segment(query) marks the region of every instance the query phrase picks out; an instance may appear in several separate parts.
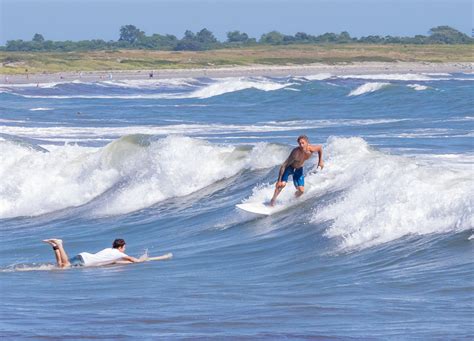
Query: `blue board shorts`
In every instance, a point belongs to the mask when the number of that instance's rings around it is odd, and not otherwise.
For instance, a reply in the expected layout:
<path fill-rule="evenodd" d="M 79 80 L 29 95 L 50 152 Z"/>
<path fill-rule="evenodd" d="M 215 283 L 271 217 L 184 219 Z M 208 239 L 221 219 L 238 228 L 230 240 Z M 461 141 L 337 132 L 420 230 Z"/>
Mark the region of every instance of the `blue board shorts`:
<path fill-rule="evenodd" d="M 84 263 L 85 265 L 83 258 L 79 255 L 77 255 L 69 259 L 71 266 L 72 267 L 84 266 Z"/>
<path fill-rule="evenodd" d="M 293 179 L 294 186 L 296 187 L 300 187 L 300 186 L 304 187 L 304 182 L 303 167 L 298 168 L 294 168 L 290 166 L 288 166 L 285 170 L 281 181 L 286 182 L 288 182 L 289 175 L 292 175 Z"/>

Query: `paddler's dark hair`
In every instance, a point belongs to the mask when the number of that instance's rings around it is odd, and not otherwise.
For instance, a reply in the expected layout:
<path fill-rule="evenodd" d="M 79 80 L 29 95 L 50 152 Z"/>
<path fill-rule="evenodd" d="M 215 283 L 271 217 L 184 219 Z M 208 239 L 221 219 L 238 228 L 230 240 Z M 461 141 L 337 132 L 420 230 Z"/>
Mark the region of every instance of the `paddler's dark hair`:
<path fill-rule="evenodd" d="M 113 243 L 113 248 L 116 248 L 117 249 L 124 246 L 125 244 L 126 246 L 126 243 L 124 239 L 115 239 Z"/>

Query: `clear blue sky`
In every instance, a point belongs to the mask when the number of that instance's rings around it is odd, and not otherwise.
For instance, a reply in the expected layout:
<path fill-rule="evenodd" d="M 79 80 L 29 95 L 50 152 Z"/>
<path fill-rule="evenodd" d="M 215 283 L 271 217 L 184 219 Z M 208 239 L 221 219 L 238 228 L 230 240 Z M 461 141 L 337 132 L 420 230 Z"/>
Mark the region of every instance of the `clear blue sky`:
<path fill-rule="evenodd" d="M 416 34 L 426 34 L 430 28 L 440 25 L 449 25 L 471 36 L 473 13 L 473 0 L 218 0 L 80 0 L 0 0 L 0 44 L 4 45 L 7 40 L 16 39 L 30 40 L 35 33 L 42 33 L 45 39 L 58 40 L 72 40 L 91 39 L 118 40 L 120 25 L 132 24 L 145 31 L 148 36 L 154 33 L 169 33 L 181 38 L 186 29 L 197 31 L 205 27 L 213 32 L 219 40 L 225 40 L 227 31 L 239 30 L 257 38 L 263 33 L 276 30 L 286 34 L 301 32 L 318 35 L 327 32 L 336 32 L 347 31 L 353 36 L 357 37 L 374 34 L 385 35 L 412 36 Z"/>

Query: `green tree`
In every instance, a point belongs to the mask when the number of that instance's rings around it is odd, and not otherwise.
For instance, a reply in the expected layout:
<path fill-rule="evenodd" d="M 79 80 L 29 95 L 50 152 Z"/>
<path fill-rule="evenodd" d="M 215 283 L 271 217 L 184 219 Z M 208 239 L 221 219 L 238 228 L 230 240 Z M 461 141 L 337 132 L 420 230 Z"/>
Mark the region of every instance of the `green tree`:
<path fill-rule="evenodd" d="M 206 50 L 218 47 L 219 43 L 215 37 L 212 32 L 205 28 L 195 34 L 189 30 L 185 31 L 184 37 L 176 44 L 175 50 L 191 50 L 193 51 Z"/>
<path fill-rule="evenodd" d="M 33 42 L 42 43 L 46 40 L 44 39 L 43 35 L 37 33 L 33 36 L 32 40 Z"/>
<path fill-rule="evenodd" d="M 308 42 L 310 39 L 310 35 L 306 34 L 308 33 L 301 32 L 297 32 L 295 35 L 295 40 L 299 42 Z"/>
<path fill-rule="evenodd" d="M 227 32 L 227 42 L 232 43 L 245 43 L 249 41 L 249 37 L 246 33 L 242 33 L 239 31 L 230 31 L 232 32 Z"/>
<path fill-rule="evenodd" d="M 200 42 L 201 43 L 211 45 L 209 44 L 214 44 L 218 42 L 213 33 L 205 28 L 204 28 L 196 34 L 196 40 Z"/>
<path fill-rule="evenodd" d="M 281 44 L 283 43 L 284 39 L 284 35 L 277 31 L 272 31 L 268 33 L 262 35 L 259 41 L 259 43 L 276 45 Z"/>
<path fill-rule="evenodd" d="M 141 48 L 147 49 L 166 50 L 171 50 L 175 48 L 177 44 L 177 38 L 172 35 L 166 35 L 166 36 L 158 34 L 154 34 L 151 36 L 146 36 L 138 41 L 137 46 Z"/>
<path fill-rule="evenodd" d="M 472 43 L 474 40 L 467 35 L 449 26 L 436 26 L 438 27 L 431 28 L 429 32 L 430 35 L 427 40 L 431 43 L 452 44 L 459 44 Z"/>
<path fill-rule="evenodd" d="M 372 35 L 365 37 L 361 37 L 359 40 L 359 42 L 365 43 L 369 43 L 380 44 L 384 42 L 384 38 L 381 37 L 377 35 Z"/>
<path fill-rule="evenodd" d="M 348 43 L 352 41 L 352 39 L 347 31 L 342 31 L 337 38 L 337 42 L 340 43 Z"/>
<path fill-rule="evenodd" d="M 184 34 L 183 40 L 184 39 L 190 40 L 194 40 L 196 39 L 196 35 L 194 34 L 195 33 L 189 30 L 186 30 Z"/>
<path fill-rule="evenodd" d="M 133 44 L 138 41 L 144 38 L 145 37 L 145 33 L 133 25 L 125 25 L 120 28 L 120 34 L 119 41 L 125 41 L 131 44 Z"/>
<path fill-rule="evenodd" d="M 324 34 L 317 37 L 315 38 L 320 42 L 329 43 L 333 43 L 337 41 L 338 40 L 338 36 L 334 33 L 324 33 Z"/>
<path fill-rule="evenodd" d="M 177 46 L 176 44 L 175 50 L 182 51 L 180 50 L 184 50 L 197 51 L 202 50 L 202 48 L 201 44 L 197 41 L 196 36 L 192 31 L 188 30 L 186 30 L 182 39 L 178 41 Z"/>

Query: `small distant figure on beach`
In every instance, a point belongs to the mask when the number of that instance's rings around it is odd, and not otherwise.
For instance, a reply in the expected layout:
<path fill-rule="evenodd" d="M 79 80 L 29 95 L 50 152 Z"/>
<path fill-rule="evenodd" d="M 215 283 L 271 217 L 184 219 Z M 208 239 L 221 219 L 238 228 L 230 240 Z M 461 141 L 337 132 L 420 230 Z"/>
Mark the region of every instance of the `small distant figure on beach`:
<path fill-rule="evenodd" d="M 300 197 L 304 192 L 304 181 L 303 166 L 306 160 L 308 160 L 314 152 L 317 152 L 319 156 L 318 166 L 323 170 L 324 162 L 322 157 L 323 153 L 322 145 L 309 145 L 309 139 L 306 135 L 302 135 L 297 138 L 297 140 L 299 147 L 294 148 L 285 162 L 281 165 L 277 182 L 276 182 L 274 194 L 270 202 L 270 206 L 275 206 L 276 199 L 285 186 L 290 175 L 292 175 L 294 185 L 296 189 L 295 196 Z"/>
<path fill-rule="evenodd" d="M 7 75 L 5 78 L 5 82 L 8 83 L 9 83 L 9 78 Z"/>
<path fill-rule="evenodd" d="M 125 239 L 115 239 L 112 245 L 112 248 L 106 248 L 97 253 L 93 254 L 86 252 L 82 252 L 71 258 L 69 258 L 63 246 L 63 241 L 60 239 L 47 239 L 42 241 L 52 246 L 58 267 L 62 268 L 66 268 L 74 266 L 95 266 L 108 265 L 116 263 L 134 263 L 146 261 L 147 256 L 139 259 L 132 257 L 125 254 L 126 244 Z"/>
<path fill-rule="evenodd" d="M 149 74 L 149 78 L 153 78 L 154 74 L 152 70 Z"/>
<path fill-rule="evenodd" d="M 112 80 L 113 78 L 113 77 L 112 73 L 109 73 L 109 79 Z"/>

